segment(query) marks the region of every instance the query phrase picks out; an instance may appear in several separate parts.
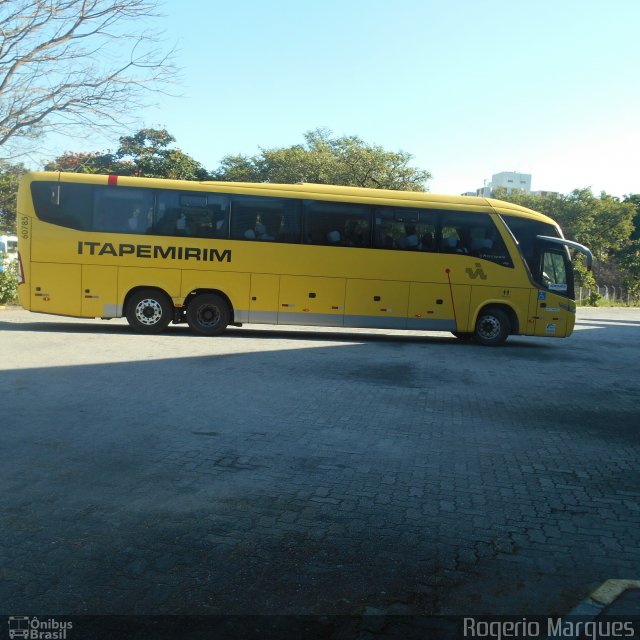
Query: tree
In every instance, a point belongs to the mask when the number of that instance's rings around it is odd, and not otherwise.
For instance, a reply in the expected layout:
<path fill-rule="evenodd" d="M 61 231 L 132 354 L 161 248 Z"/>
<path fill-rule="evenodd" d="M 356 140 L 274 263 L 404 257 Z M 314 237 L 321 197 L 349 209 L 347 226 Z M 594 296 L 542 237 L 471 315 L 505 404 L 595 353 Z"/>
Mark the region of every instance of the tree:
<path fill-rule="evenodd" d="M 271 149 L 261 149 L 260 154 L 250 157 L 242 155 L 228 155 L 224 157 L 219 168 L 215 173 L 215 180 L 284 183 L 304 182 L 414 191 L 424 191 L 431 176 L 429 172 L 410 166 L 411 154 L 403 151 L 391 152 L 378 145 L 369 145 L 357 136 L 347 136 L 332 138 L 330 130 L 318 129 L 305 134 L 305 144 Z"/>
<path fill-rule="evenodd" d="M 633 194 L 625 196 L 624 203 L 629 203 L 633 205 L 635 209 L 635 214 L 633 219 L 633 223 L 634 229 L 631 235 L 631 240 L 640 240 L 640 194 Z"/>
<path fill-rule="evenodd" d="M 623 283 L 630 295 L 636 300 L 640 299 L 640 194 L 627 195 L 624 202 L 633 206 L 635 210 L 633 221 L 633 230 L 629 238 L 616 253 L 616 257 L 622 269 Z"/>
<path fill-rule="evenodd" d="M 201 164 L 180 150 L 170 146 L 176 139 L 165 130 L 147 128 L 139 131 L 131 136 L 120 137 L 120 148 L 114 153 L 109 151 L 84 153 L 67 152 L 45 165 L 45 170 L 87 173 L 111 173 L 143 177 L 167 178 L 189 180 L 209 180 L 209 174 Z"/>
<path fill-rule="evenodd" d="M 12 235 L 16 233 L 16 203 L 19 180 L 28 170 L 21 164 L 10 164 L 0 162 L 0 231 L 6 232 Z"/>
<path fill-rule="evenodd" d="M 594 196 L 590 188 L 574 189 L 570 194 L 556 196 L 552 195 L 542 196 L 516 191 L 508 195 L 504 189 L 498 189 L 494 195 L 499 199 L 513 202 L 548 215 L 559 223 L 566 237 L 577 241 L 589 247 L 594 255 L 593 277 L 582 265 L 583 258 L 579 257 L 576 266 L 577 283 L 583 286 L 593 287 L 596 279 L 602 285 L 622 286 L 622 275 L 617 253 L 628 243 L 633 230 L 633 220 L 636 210 L 631 202 L 621 202 L 618 198 L 602 192 L 599 198 Z"/>
<path fill-rule="evenodd" d="M 158 17 L 155 12 L 157 0 L 1 0 L 0 5 L 0 152 L 4 157 L 23 154 L 25 141 L 55 131 L 70 132 L 77 128 L 85 129 L 112 123 L 120 126 L 145 104 L 150 91 L 159 90 L 176 75 L 171 60 L 172 52 L 166 53 L 158 49 L 159 34 L 149 26 L 151 19 Z M 140 31 L 139 24 L 148 25 Z"/>
<path fill-rule="evenodd" d="M 119 173 L 117 157 L 110 152 L 75 152 L 65 151 L 62 155 L 44 165 L 45 171 L 60 171 L 76 173 L 109 174 L 112 173 Z"/>
<path fill-rule="evenodd" d="M 201 164 L 179 149 L 169 147 L 176 139 L 165 130 L 149 129 L 142 129 L 134 135 L 120 138 L 120 147 L 115 155 L 118 160 L 118 167 L 122 168 L 122 175 L 130 175 L 189 180 L 205 180 L 209 178 L 209 174 Z M 129 166 L 130 173 L 126 173 Z"/>

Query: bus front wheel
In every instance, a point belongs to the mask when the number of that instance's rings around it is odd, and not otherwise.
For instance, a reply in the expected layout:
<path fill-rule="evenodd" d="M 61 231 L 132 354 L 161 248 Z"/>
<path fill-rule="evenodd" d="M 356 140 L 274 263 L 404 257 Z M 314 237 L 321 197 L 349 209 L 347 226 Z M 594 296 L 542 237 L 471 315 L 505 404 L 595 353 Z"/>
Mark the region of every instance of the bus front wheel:
<path fill-rule="evenodd" d="M 129 324 L 133 330 L 139 333 L 158 333 L 164 331 L 171 321 L 173 314 L 173 306 L 171 301 L 165 293 L 154 289 L 142 289 L 133 293 L 127 302 L 126 313 L 126 317 Z"/>
<path fill-rule="evenodd" d="M 475 329 L 473 336 L 476 342 L 483 345 L 490 346 L 495 346 L 503 344 L 506 340 L 510 332 L 510 322 L 506 313 L 500 309 L 491 307 L 482 311 L 477 318 Z"/>
<path fill-rule="evenodd" d="M 187 307 L 186 318 L 191 330 L 200 335 L 213 336 L 221 334 L 226 328 L 229 323 L 231 314 L 228 303 L 220 296 L 216 294 L 203 294 L 196 295 Z"/>

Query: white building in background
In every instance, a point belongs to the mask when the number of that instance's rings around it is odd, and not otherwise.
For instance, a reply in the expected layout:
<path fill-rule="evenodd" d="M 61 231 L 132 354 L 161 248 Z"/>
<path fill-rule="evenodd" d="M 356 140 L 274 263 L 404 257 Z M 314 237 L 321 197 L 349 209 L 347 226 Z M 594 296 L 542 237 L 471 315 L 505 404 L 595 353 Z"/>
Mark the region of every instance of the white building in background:
<path fill-rule="evenodd" d="M 485 181 L 485 185 L 474 192 L 467 192 L 462 195 L 472 195 L 484 197 L 492 197 L 496 189 L 501 188 L 506 189 L 506 193 L 509 194 L 516 190 L 526 193 L 533 193 L 534 195 L 551 196 L 558 196 L 558 192 L 544 191 L 531 192 L 531 174 L 527 174 L 516 172 L 502 172 L 492 175 L 491 181 Z"/>
<path fill-rule="evenodd" d="M 0 272 L 4 271 L 5 267 L 17 259 L 17 246 L 18 240 L 17 236 L 5 235 L 0 235 Z"/>
<path fill-rule="evenodd" d="M 519 190 L 527 193 L 531 193 L 531 174 L 526 174 L 515 172 L 501 172 L 493 175 L 491 181 L 486 181 L 484 186 L 476 190 L 475 195 L 486 197 L 491 197 L 493 192 L 498 188 L 505 188 L 508 195 L 514 190 Z"/>

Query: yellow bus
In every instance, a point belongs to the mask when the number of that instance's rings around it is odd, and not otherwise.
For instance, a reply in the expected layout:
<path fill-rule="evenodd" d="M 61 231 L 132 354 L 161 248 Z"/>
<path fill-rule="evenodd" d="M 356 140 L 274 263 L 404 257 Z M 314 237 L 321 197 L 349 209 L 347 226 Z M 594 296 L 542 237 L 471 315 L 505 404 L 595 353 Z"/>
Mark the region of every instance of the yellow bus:
<path fill-rule="evenodd" d="M 229 325 L 254 323 L 442 331 L 486 345 L 502 344 L 509 335 L 568 337 L 574 328 L 575 308 L 570 247 L 592 256 L 587 248 L 564 239 L 558 224 L 542 214 L 505 202 L 483 198 L 309 184 L 279 184 L 200 182 L 35 171 L 22 178 L 18 196 L 19 300 L 29 311 L 89 318 L 126 318 L 133 329 L 141 333 L 158 333 L 172 323 L 186 322 L 199 335 L 219 335 Z"/>

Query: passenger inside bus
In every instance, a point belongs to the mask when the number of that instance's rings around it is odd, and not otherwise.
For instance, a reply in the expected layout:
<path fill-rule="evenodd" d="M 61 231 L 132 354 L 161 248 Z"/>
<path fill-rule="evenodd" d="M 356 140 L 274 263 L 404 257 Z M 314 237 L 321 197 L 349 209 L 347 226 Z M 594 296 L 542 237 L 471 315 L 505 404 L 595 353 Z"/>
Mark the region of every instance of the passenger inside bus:
<path fill-rule="evenodd" d="M 415 225 L 411 225 L 405 224 L 404 226 L 405 236 L 399 242 L 399 248 L 407 250 L 417 250 L 419 245 L 418 238 Z"/>
<path fill-rule="evenodd" d="M 257 223 L 255 227 L 255 237 L 256 239 L 265 241 L 274 240 L 275 238 L 267 232 L 267 229 L 265 225 L 261 223 Z"/>
<path fill-rule="evenodd" d="M 433 251 L 435 248 L 433 244 L 433 237 L 432 233 L 428 232 L 422 236 L 420 244 L 420 250 L 425 251 Z"/>

